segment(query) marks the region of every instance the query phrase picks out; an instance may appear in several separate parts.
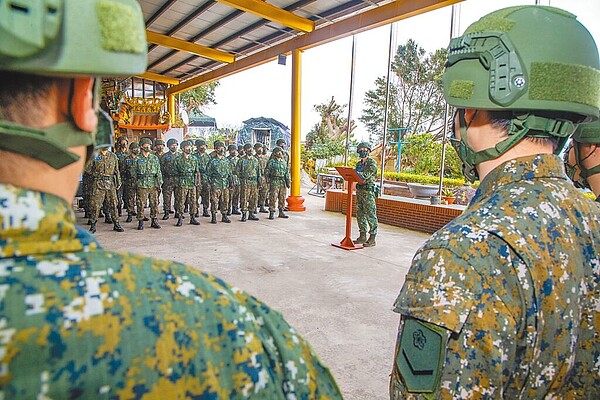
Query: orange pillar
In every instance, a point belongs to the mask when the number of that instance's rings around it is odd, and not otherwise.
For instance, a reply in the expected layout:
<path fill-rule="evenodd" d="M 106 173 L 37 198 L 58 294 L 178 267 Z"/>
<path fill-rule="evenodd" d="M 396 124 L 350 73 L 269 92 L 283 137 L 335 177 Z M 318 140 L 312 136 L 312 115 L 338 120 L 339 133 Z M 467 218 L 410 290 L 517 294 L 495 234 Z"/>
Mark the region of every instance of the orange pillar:
<path fill-rule="evenodd" d="M 299 50 L 292 50 L 292 102 L 291 125 L 291 144 L 290 148 L 291 176 L 291 188 L 290 195 L 287 199 L 288 207 L 288 211 L 304 211 L 307 209 L 303 204 L 305 199 L 300 196 L 300 185 L 301 177 L 300 173 L 301 145 L 301 58 L 302 52 Z"/>

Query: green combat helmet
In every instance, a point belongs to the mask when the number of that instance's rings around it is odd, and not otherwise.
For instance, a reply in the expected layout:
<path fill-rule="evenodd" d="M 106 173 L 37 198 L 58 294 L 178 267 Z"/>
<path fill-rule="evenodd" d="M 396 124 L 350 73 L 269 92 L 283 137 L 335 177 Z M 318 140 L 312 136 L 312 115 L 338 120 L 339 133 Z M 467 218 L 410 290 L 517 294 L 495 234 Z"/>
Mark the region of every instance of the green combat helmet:
<path fill-rule="evenodd" d="M 167 147 L 169 147 L 174 144 L 177 144 L 177 139 L 171 138 L 167 140 Z M 191 145 L 191 142 L 190 143 Z"/>
<path fill-rule="evenodd" d="M 554 137 L 558 139 L 557 153 L 561 151 L 568 138 L 574 132 L 576 122 L 598 119 L 600 103 L 600 68 L 597 46 L 587 29 L 571 14 L 558 8 L 542 6 L 518 6 L 503 9 L 490 13 L 468 27 L 463 35 L 451 40 L 443 80 L 444 95 L 448 104 L 459 109 L 465 108 L 514 112 L 507 132 L 509 137 L 492 148 L 476 152 L 467 145 L 466 124 L 463 113 L 459 112 L 461 140 L 450 140 L 464 163 L 465 176 L 473 181 L 476 177 L 475 165 L 499 157 L 531 131 L 535 137 L 546 138 Z M 549 113 L 562 113 L 562 117 L 548 117 Z"/>
<path fill-rule="evenodd" d="M 182 149 L 187 146 L 191 146 L 192 145 L 191 141 L 187 140 L 183 140 L 180 144 L 180 148 Z M 175 139 L 170 139 L 173 140 Z"/>
<path fill-rule="evenodd" d="M 589 169 L 585 168 L 583 164 L 584 157 L 580 154 L 581 150 L 580 146 L 577 144 L 593 144 L 600 145 L 600 119 L 592 123 L 580 124 L 573 135 L 573 146 L 575 153 L 575 158 L 580 171 L 580 178 L 578 186 L 590 188 L 586 180 L 590 175 L 600 174 L 600 165 L 597 165 Z M 571 166 L 567 163 L 566 168 L 569 173 L 570 178 L 573 179 L 574 171 Z"/>
<path fill-rule="evenodd" d="M 358 144 L 357 148 L 357 152 L 362 148 L 364 148 L 370 151 L 372 150 L 370 143 L 366 142 L 362 142 Z"/>
<path fill-rule="evenodd" d="M 247 143 L 243 145 L 243 150 L 247 150 L 252 149 L 252 145 L 249 143 Z"/>
<path fill-rule="evenodd" d="M 140 147 L 144 145 L 144 144 L 148 144 L 152 145 L 152 140 L 150 138 L 144 137 L 140 139 L 139 142 Z"/>
<path fill-rule="evenodd" d="M 199 139 L 198 138 L 195 142 L 195 146 L 197 147 L 201 146 L 206 145 L 206 144 L 205 140 Z"/>
<path fill-rule="evenodd" d="M 224 142 L 220 141 L 215 141 L 214 144 L 214 149 L 217 149 L 219 147 L 225 147 Z"/>
<path fill-rule="evenodd" d="M 165 145 L 165 143 L 163 139 L 155 139 L 153 146 L 154 144 L 154 146 L 159 145 Z"/>
<path fill-rule="evenodd" d="M 231 144 L 228 146 L 228 150 L 229 152 L 233 151 L 237 151 L 237 146 L 233 144 Z"/>
<path fill-rule="evenodd" d="M 257 148 L 263 148 L 263 144 L 259 142 L 256 142 L 254 145 L 255 150 Z"/>
<path fill-rule="evenodd" d="M 136 0 L 100 0 L 96 1 L 64 0 L 59 1 L 37 1 L 19 2 L 18 8 L 11 2 L 0 2 L 0 70 L 49 76 L 73 77 L 78 76 L 128 76 L 145 72 L 147 59 L 147 48 L 145 28 L 142 12 Z M 98 120 L 98 132 L 82 132 L 71 121 L 39 130 L 0 120 L 0 149 L 22 154 L 42 161 L 57 169 L 62 168 L 78 160 L 78 156 L 70 152 L 67 148 L 82 145 L 88 146 L 90 156 L 94 144 L 104 147 L 112 146 L 112 120 L 103 113 Z M 96 83 L 97 94 L 100 85 Z"/>

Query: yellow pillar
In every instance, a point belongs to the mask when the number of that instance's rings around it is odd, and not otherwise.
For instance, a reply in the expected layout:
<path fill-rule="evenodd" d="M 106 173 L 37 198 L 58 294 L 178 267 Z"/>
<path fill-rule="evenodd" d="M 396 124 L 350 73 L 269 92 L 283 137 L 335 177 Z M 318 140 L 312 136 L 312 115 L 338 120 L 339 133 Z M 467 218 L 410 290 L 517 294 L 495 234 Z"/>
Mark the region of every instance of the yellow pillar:
<path fill-rule="evenodd" d="M 175 112 L 175 100 L 174 95 L 170 94 L 167 97 L 168 113 L 169 111 L 170 119 L 170 124 L 174 124 L 176 115 Z"/>
<path fill-rule="evenodd" d="M 290 195 L 287 199 L 288 207 L 288 211 L 305 211 L 306 207 L 303 204 L 305 199 L 300 196 L 300 185 L 301 177 L 300 173 L 301 145 L 301 58 L 302 52 L 299 50 L 292 50 L 292 98 L 291 133 L 290 159 L 291 165 L 291 190 Z"/>

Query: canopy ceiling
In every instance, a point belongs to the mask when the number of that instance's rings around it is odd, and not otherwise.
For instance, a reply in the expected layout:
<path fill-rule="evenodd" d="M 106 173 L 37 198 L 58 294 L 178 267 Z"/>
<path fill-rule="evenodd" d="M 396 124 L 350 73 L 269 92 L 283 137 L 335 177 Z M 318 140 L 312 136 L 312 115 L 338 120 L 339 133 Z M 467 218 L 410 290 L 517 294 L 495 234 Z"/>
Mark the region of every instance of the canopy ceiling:
<path fill-rule="evenodd" d="M 215 80 L 275 59 L 280 54 L 288 54 L 295 50 L 304 50 L 386 24 L 456 3 L 464 0 L 273 0 L 266 1 L 250 0 L 138 0 L 143 10 L 149 43 L 148 70 L 142 77 L 176 85 L 167 90 L 172 94 Z"/>

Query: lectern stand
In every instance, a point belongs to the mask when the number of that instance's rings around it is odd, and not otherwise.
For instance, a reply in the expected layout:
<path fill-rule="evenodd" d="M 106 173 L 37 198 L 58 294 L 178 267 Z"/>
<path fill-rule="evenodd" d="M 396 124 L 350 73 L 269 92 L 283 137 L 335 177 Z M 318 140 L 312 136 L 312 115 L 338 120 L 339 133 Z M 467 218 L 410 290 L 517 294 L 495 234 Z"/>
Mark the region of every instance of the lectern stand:
<path fill-rule="evenodd" d="M 346 167 L 336 167 L 336 169 L 347 183 L 347 199 L 346 222 L 345 238 L 339 243 L 332 243 L 333 246 L 348 250 L 354 250 L 363 248 L 363 246 L 359 244 L 354 244 L 351 238 L 352 218 L 352 197 L 354 185 L 356 183 L 362 183 L 363 181 L 357 174 L 354 169 Z"/>

